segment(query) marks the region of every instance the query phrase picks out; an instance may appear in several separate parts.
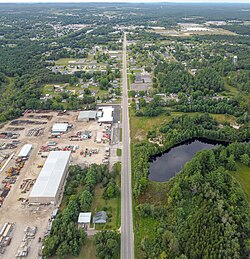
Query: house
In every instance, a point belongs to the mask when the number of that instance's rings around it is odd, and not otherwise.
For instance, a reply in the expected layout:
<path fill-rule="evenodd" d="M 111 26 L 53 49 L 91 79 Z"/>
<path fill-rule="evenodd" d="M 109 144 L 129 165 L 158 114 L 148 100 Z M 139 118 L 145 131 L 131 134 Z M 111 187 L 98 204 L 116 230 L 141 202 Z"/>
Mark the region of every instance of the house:
<path fill-rule="evenodd" d="M 101 212 L 97 212 L 93 217 L 93 223 L 95 224 L 106 223 L 108 218 L 107 215 L 108 214 L 104 211 L 99 211 Z"/>
<path fill-rule="evenodd" d="M 142 77 L 140 73 L 137 73 L 135 77 L 135 83 L 142 83 L 143 82 Z"/>

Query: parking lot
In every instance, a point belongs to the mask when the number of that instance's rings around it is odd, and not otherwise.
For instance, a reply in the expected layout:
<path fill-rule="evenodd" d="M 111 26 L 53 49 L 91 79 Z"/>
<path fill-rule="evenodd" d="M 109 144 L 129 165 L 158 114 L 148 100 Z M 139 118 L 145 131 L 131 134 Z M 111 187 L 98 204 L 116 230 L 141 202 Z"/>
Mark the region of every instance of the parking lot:
<path fill-rule="evenodd" d="M 38 176 L 44 163 L 45 163 L 48 152 L 52 150 L 71 150 L 71 159 L 70 164 L 78 164 L 83 166 L 95 163 L 99 164 L 117 161 L 116 152 L 109 152 L 107 157 L 107 151 L 110 147 L 112 132 L 111 125 L 105 124 L 100 124 L 96 121 L 82 122 L 77 121 L 78 112 L 71 111 L 63 113 L 54 112 L 40 113 L 27 113 L 22 117 L 17 120 L 10 121 L 0 129 L 0 159 L 2 158 L 0 169 L 0 186 L 1 194 L 5 189 L 7 194 L 2 197 L 0 212 L 0 230 L 6 222 L 12 223 L 12 230 L 10 234 L 11 243 L 3 249 L 4 254 L 0 254 L 0 258 L 15 258 L 18 252 L 27 249 L 29 250 L 27 257 L 31 259 L 37 258 L 39 249 L 41 248 L 40 238 L 43 238 L 51 216 L 54 206 L 50 205 L 44 206 L 29 206 L 27 199 L 31 190 L 35 180 Z M 66 123 L 72 125 L 66 133 L 54 136 L 51 133 L 52 126 L 56 123 Z M 32 144 L 32 148 L 28 158 L 23 164 L 17 162 L 18 154 L 25 144 Z M 37 227 L 35 235 L 31 237 L 24 232 L 27 227 Z M 23 238 L 27 241 L 22 242 Z"/>

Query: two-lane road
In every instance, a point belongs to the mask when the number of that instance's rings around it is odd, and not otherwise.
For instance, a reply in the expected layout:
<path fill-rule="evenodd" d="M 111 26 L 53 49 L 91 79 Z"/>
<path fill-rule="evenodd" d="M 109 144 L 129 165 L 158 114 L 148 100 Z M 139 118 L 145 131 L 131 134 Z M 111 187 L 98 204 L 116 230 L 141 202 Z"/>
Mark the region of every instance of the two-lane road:
<path fill-rule="evenodd" d="M 130 131 L 129 122 L 128 99 L 127 72 L 126 47 L 127 46 L 126 39 L 126 33 L 124 33 L 123 52 L 123 57 L 122 78 L 123 85 L 122 116 L 122 142 L 123 146 L 122 153 L 122 161 L 121 184 L 121 259 L 134 259 L 134 238 L 133 227 L 132 204 L 132 198 L 131 175 L 131 167 L 130 144 Z"/>

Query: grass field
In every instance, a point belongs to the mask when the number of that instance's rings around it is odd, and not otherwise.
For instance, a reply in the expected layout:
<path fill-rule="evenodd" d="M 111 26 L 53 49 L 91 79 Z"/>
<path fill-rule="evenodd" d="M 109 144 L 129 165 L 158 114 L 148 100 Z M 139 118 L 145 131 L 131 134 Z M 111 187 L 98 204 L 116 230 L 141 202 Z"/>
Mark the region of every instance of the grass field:
<path fill-rule="evenodd" d="M 120 142 L 122 142 L 122 128 L 120 128 Z"/>
<path fill-rule="evenodd" d="M 231 174 L 236 180 L 242 188 L 246 196 L 249 203 L 250 203 L 250 167 L 247 166 L 240 163 L 237 163 L 237 171 L 233 172 L 231 172 Z"/>
<path fill-rule="evenodd" d="M 159 115 L 161 116 L 154 117 L 148 118 L 150 117 L 138 117 L 131 113 L 130 119 L 130 123 L 131 135 L 132 142 L 135 141 L 146 139 L 147 133 L 150 130 L 156 127 L 159 127 L 162 123 L 170 121 L 171 117 L 172 116 Z"/>
<path fill-rule="evenodd" d="M 117 150 L 117 156 L 121 156 L 122 155 L 122 151 L 119 147 Z"/>
<path fill-rule="evenodd" d="M 107 200 L 102 199 L 103 191 L 104 189 L 99 185 L 98 185 L 95 190 L 95 195 L 93 200 L 91 209 L 92 213 L 93 214 L 98 211 L 105 210 L 103 209 L 107 210 L 108 218 L 108 223 L 106 224 L 96 224 L 96 229 L 118 229 L 119 227 L 120 220 L 117 219 L 120 217 L 120 207 L 119 205 L 120 201 L 120 197 L 115 198 Z"/>
<path fill-rule="evenodd" d="M 120 204 L 121 200 L 120 199 L 120 194 L 118 197 L 107 200 L 103 199 L 103 193 L 104 189 L 103 189 L 101 184 L 100 184 L 96 186 L 95 190 L 95 194 L 92 202 L 91 211 L 94 216 L 95 212 L 103 210 L 107 210 L 108 218 L 108 223 L 106 224 L 96 224 L 96 229 L 108 229 L 117 230 L 120 226 Z M 120 176 L 121 175 L 117 176 L 116 181 L 117 185 L 120 186 Z M 119 162 L 119 170 L 121 170 L 121 165 Z"/>
<path fill-rule="evenodd" d="M 96 255 L 94 244 L 93 237 L 87 239 L 87 243 L 82 248 L 79 256 L 75 257 L 76 256 L 69 256 L 65 258 L 67 259 L 97 259 L 98 257 Z"/>
<path fill-rule="evenodd" d="M 224 79 L 225 92 L 223 92 L 224 95 L 233 96 L 235 96 L 239 92 L 237 88 L 232 86 L 227 83 L 227 80 L 225 76 Z"/>
<path fill-rule="evenodd" d="M 231 124 L 235 124 L 236 122 L 236 117 L 232 116 L 234 115 L 222 114 L 210 114 L 213 118 L 217 120 L 218 122 L 224 124 L 222 123 L 229 122 Z"/>
<path fill-rule="evenodd" d="M 158 224 L 158 220 L 156 220 L 152 218 L 139 218 L 141 219 L 137 221 L 136 220 L 134 229 L 135 235 L 135 239 L 134 237 L 135 242 L 134 247 L 135 245 L 135 258 L 144 258 L 140 249 L 140 245 L 143 238 L 148 237 L 154 237 L 155 233 L 155 232 L 157 229 Z"/>
<path fill-rule="evenodd" d="M 65 66 L 69 65 L 69 61 L 76 61 L 79 59 L 71 58 L 62 58 L 55 61 L 55 63 L 56 66 Z"/>
<path fill-rule="evenodd" d="M 182 114 L 186 114 L 182 112 L 171 112 L 171 116 L 167 116 L 163 114 L 156 117 L 137 117 L 132 111 L 130 116 L 131 134 L 131 139 L 134 141 L 140 141 L 146 139 L 147 133 L 150 130 L 159 128 L 163 123 L 167 123 L 168 122 L 174 117 L 184 115 Z M 225 114 L 209 114 L 220 123 L 224 124 L 222 123 L 228 122 L 232 124 L 236 123 L 236 119 L 234 116 Z M 192 117 L 193 116 L 197 114 L 202 114 L 198 112 L 193 112 L 191 113 L 185 113 Z"/>
<path fill-rule="evenodd" d="M 53 91 L 55 90 L 52 88 L 54 88 L 54 84 L 46 84 L 43 88 L 42 92 L 45 96 L 45 94 L 49 94 L 55 96 L 56 96 L 59 94 Z"/>

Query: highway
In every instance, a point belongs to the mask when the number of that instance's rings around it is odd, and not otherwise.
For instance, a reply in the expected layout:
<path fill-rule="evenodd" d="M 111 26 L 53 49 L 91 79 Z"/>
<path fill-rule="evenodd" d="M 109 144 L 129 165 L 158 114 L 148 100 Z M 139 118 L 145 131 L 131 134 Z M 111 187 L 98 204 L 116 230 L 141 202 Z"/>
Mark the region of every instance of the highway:
<path fill-rule="evenodd" d="M 129 122 L 128 99 L 127 72 L 126 48 L 127 44 L 126 37 L 126 33 L 124 33 L 123 52 L 122 77 L 122 90 L 123 94 L 122 103 L 122 160 L 121 183 L 121 259 L 134 259 L 134 239 L 133 226 L 132 203 L 132 198 L 131 175 L 131 165 L 130 142 L 130 131 Z"/>

